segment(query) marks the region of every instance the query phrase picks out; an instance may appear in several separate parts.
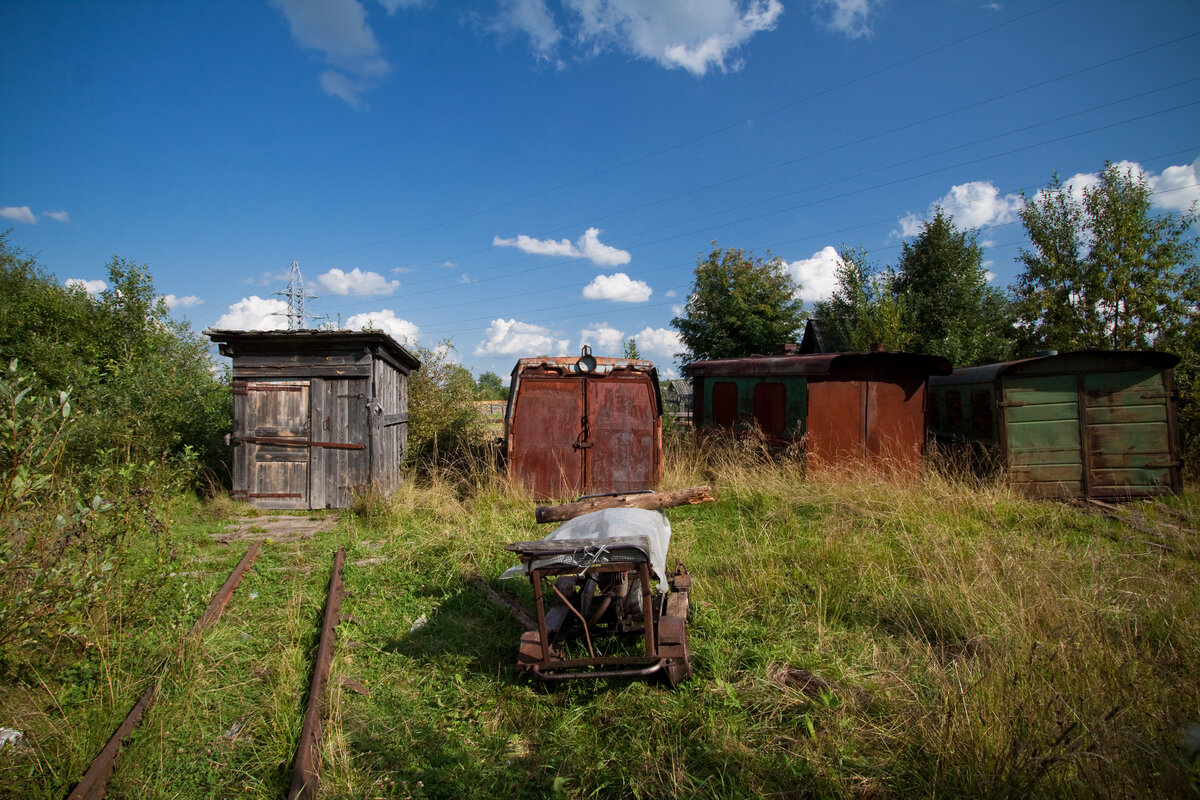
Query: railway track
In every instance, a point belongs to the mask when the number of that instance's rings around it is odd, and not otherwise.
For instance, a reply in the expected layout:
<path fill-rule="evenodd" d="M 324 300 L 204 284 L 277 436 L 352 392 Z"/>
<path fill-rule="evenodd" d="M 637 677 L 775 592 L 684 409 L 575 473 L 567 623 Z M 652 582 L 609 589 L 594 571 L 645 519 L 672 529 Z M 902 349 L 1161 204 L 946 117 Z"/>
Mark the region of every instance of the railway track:
<path fill-rule="evenodd" d="M 175 658 L 164 658 L 152 673 L 152 682 L 139 698 L 79 781 L 67 795 L 67 800 L 99 800 L 107 795 L 109 781 L 117 768 L 122 748 L 157 699 L 159 688 L 170 666 L 188 642 L 217 623 L 241 582 L 260 552 L 261 542 L 252 545 L 207 606 L 205 611 L 176 647 Z M 288 795 L 289 800 L 310 800 L 317 795 L 320 763 L 319 750 L 322 732 L 321 713 L 331 665 L 342 598 L 344 594 L 343 573 L 345 558 L 344 550 L 340 546 L 336 552 L 327 593 L 319 643 L 314 659 L 303 726 L 293 763 L 292 777 Z"/>

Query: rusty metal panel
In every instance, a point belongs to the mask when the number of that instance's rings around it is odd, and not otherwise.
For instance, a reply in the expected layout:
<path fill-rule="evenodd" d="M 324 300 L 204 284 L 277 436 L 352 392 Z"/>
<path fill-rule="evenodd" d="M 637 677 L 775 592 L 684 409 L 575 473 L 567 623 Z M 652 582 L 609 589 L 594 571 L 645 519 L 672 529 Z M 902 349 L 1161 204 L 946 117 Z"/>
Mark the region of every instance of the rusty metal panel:
<path fill-rule="evenodd" d="M 829 465 L 860 463 L 865 451 L 865 404 L 866 383 L 859 381 L 844 381 L 814 378 L 808 381 L 807 452 L 810 463 Z"/>
<path fill-rule="evenodd" d="M 583 461 L 582 448 L 578 448 L 584 409 L 583 383 L 580 379 L 560 377 L 524 376 L 521 380 L 511 413 L 508 442 L 508 466 L 512 479 L 530 489 L 538 499 L 559 498 L 579 494 L 583 484 Z"/>
<path fill-rule="evenodd" d="M 923 452 L 925 433 L 925 378 L 916 376 L 903 380 L 868 381 L 866 385 L 865 454 L 875 466 L 906 470 L 916 470 Z"/>
<path fill-rule="evenodd" d="M 619 372 L 605 377 L 591 378 L 584 380 L 589 395 L 587 399 L 592 447 L 585 454 L 585 494 L 638 491 L 653 488 L 661 479 L 661 428 L 648 380 L 623 378 Z"/>

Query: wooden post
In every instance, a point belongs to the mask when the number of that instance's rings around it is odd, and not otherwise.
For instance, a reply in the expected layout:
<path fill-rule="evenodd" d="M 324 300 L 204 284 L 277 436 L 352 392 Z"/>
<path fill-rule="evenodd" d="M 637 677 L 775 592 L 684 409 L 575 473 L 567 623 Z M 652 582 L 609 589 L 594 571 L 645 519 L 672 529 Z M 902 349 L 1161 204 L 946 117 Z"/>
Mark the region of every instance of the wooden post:
<path fill-rule="evenodd" d="M 537 523 L 562 522 L 593 511 L 609 508 L 635 508 L 655 510 L 689 504 L 716 501 L 709 486 L 702 486 L 665 492 L 630 494 L 594 498 L 578 502 L 551 506 L 538 506 L 534 512 Z"/>

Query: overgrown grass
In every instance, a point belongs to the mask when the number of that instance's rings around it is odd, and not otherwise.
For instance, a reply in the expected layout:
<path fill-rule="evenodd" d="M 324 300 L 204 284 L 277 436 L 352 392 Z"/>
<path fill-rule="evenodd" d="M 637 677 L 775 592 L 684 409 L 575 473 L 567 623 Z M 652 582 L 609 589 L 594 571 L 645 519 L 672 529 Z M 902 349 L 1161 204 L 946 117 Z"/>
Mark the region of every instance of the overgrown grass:
<path fill-rule="evenodd" d="M 510 488 L 484 460 L 382 498 L 367 498 L 333 530 L 306 541 L 267 545 L 216 628 L 176 653 L 179 640 L 245 549 L 209 541 L 233 506 L 195 507 L 176 514 L 174 559 L 160 583 L 97 608 L 84 657 L 57 657 L 62 671 L 21 675 L 0 690 L 0 725 L 24 731 L 24 747 L 0 757 L 0 795 L 61 798 L 113 730 L 164 656 L 162 695 L 122 757 L 110 797 L 279 797 L 287 787 L 334 549 L 347 547 L 346 586 L 322 749 L 322 797 L 1128 797 L 1195 796 L 1200 770 L 1181 745 L 1200 716 L 1200 572 L 1195 542 L 1183 535 L 1155 535 L 1064 504 L 1031 502 L 947 468 L 904 479 L 884 473 L 807 473 L 798 458 L 768 459 L 754 443 L 697 445 L 668 441 L 666 488 L 712 484 L 718 503 L 670 510 L 673 557 L 686 563 L 695 580 L 690 638 L 696 677 L 675 691 L 640 682 L 575 683 L 544 693 L 513 674 L 519 628 L 471 583 L 476 575 L 529 600 L 528 586 L 498 583 L 499 572 L 514 563 L 504 544 L 546 534 L 532 520 L 533 501 Z M 1193 492 L 1170 503 L 1195 521 L 1200 506 Z M 821 678 L 820 691 L 788 679 L 802 670 Z"/>

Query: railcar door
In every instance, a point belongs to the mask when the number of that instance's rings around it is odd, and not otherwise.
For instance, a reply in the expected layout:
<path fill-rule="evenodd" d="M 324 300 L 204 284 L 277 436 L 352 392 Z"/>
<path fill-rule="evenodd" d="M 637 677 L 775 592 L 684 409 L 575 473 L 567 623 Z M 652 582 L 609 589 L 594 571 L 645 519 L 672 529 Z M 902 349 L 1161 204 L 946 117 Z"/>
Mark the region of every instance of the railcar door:
<path fill-rule="evenodd" d="M 649 379 L 640 375 L 621 378 L 618 374 L 595 378 L 588 378 L 578 382 L 586 386 L 589 447 L 584 450 L 584 493 L 593 494 L 638 491 L 652 488 L 658 481 L 660 447 L 657 405 Z"/>

